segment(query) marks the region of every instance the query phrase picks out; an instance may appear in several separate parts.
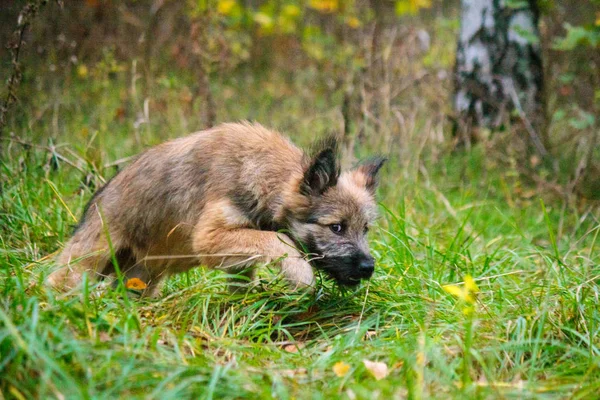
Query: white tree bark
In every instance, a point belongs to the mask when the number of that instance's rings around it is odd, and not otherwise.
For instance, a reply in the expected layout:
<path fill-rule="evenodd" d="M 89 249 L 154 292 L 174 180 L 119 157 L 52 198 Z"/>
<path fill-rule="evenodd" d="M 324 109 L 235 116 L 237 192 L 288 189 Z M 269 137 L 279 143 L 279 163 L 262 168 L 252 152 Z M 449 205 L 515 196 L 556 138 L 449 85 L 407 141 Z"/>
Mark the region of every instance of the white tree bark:
<path fill-rule="evenodd" d="M 511 116 L 516 114 L 524 123 L 538 150 L 543 149 L 538 134 L 543 122 L 542 87 L 543 83 L 541 53 L 539 42 L 538 19 L 538 11 L 534 0 L 523 1 L 491 0 L 461 0 L 461 25 L 458 43 L 455 76 L 455 87 L 454 106 L 461 122 L 469 127 L 476 126 L 496 129 Z"/>

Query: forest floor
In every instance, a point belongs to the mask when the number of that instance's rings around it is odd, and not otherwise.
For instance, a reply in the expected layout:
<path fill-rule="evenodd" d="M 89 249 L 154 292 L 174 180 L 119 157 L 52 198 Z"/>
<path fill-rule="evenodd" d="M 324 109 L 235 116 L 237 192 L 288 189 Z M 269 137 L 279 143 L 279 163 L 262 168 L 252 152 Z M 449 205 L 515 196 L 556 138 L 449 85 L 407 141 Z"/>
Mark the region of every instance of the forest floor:
<path fill-rule="evenodd" d="M 522 179 L 516 167 L 498 163 L 482 143 L 469 151 L 441 152 L 434 141 L 423 143 L 417 133 L 431 128 L 425 111 L 414 118 L 415 147 L 404 148 L 404 159 L 391 146 L 384 150 L 391 159 L 383 173 L 380 200 L 381 217 L 369 236 L 377 264 L 375 277 L 355 290 L 344 291 L 322 278 L 314 294 L 291 293 L 269 268 L 262 268 L 260 287 L 246 294 L 229 294 L 225 274 L 200 268 L 169 278 L 158 300 L 141 299 L 118 290 L 98 290 L 92 282 L 82 291 L 60 294 L 46 288 L 42 281 L 54 267 L 53 257 L 61 249 L 93 191 L 143 148 L 200 128 L 194 107 L 187 105 L 187 91 L 165 78 L 160 86 L 163 100 L 146 104 L 132 96 L 132 87 L 125 73 L 103 80 L 87 76 L 81 71 L 66 82 L 27 88 L 28 103 L 15 108 L 0 163 L 2 182 L 0 225 L 0 398 L 316 398 L 593 398 L 600 392 L 600 224 L 597 206 L 543 194 Z M 330 120 L 340 115 L 329 111 L 319 95 L 306 95 L 306 81 L 258 83 L 242 80 L 220 83 L 217 119 L 222 122 L 249 118 L 281 130 L 302 146 L 327 131 Z M 377 146 L 358 148 L 359 157 L 369 155 Z"/>

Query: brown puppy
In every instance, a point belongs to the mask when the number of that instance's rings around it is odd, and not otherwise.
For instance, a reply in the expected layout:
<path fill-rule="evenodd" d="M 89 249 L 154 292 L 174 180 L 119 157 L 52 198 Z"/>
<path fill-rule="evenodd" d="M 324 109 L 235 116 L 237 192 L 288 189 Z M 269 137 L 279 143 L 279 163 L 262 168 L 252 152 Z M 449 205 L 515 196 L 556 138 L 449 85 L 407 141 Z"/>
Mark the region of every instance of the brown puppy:
<path fill-rule="evenodd" d="M 85 209 L 82 221 L 58 258 L 60 268 L 47 277 L 50 285 L 61 288 L 73 288 L 81 282 L 84 272 L 93 277 L 103 277 L 115 272 L 114 259 L 126 279 L 139 278 L 148 285 L 146 295 L 154 295 L 163 276 L 184 271 L 200 264 L 237 273 L 245 270 L 251 279 L 251 265 L 276 262 L 293 288 L 314 285 L 313 266 L 326 272 L 341 285 L 355 285 L 373 275 L 374 263 L 367 244 L 366 232 L 378 212 L 374 198 L 377 173 L 385 159 L 378 158 L 340 174 L 337 159 L 337 147 L 334 138 L 319 142 L 311 156 L 307 155 L 284 137 L 259 125 L 245 123 L 225 124 L 159 145 L 143 153 L 95 194 Z"/>

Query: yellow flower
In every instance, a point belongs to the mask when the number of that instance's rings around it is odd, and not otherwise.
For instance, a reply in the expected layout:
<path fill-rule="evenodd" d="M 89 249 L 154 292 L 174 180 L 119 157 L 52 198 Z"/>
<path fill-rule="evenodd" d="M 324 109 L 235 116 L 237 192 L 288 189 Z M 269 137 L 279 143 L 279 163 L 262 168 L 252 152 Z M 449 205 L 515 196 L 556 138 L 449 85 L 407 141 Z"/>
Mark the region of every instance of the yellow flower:
<path fill-rule="evenodd" d="M 342 361 L 336 363 L 333 367 L 333 372 L 337 375 L 335 376 L 341 377 L 345 376 L 349 371 L 350 369 L 350 365 Z"/>
<path fill-rule="evenodd" d="M 444 285 L 442 288 L 447 292 L 461 300 L 472 305 L 475 303 L 475 296 L 480 291 L 474 280 L 469 274 L 464 277 L 464 285 Z"/>
<path fill-rule="evenodd" d="M 464 278 L 466 290 L 472 293 L 477 294 L 479 291 L 479 289 L 474 280 L 470 275 L 466 275 Z"/>

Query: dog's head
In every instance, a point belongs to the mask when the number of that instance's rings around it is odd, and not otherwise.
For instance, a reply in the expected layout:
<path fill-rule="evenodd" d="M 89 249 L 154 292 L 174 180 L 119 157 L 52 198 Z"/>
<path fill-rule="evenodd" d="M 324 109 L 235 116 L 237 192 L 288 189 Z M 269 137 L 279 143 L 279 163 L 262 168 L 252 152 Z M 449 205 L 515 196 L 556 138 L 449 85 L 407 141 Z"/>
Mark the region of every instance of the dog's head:
<path fill-rule="evenodd" d="M 307 160 L 303 178 L 300 182 L 297 195 L 303 197 L 303 207 L 290 211 L 289 228 L 294 239 L 302 245 L 307 252 L 313 266 L 324 271 L 336 280 L 340 285 L 349 286 L 357 285 L 361 279 L 370 279 L 374 270 L 374 259 L 370 253 L 367 238 L 368 229 L 377 216 L 377 207 L 375 199 L 375 192 L 377 185 L 377 174 L 386 159 L 380 157 L 374 158 L 362 163 L 353 169 L 340 173 L 337 154 L 337 146 L 335 140 L 329 139 L 320 143 L 319 149 Z"/>

